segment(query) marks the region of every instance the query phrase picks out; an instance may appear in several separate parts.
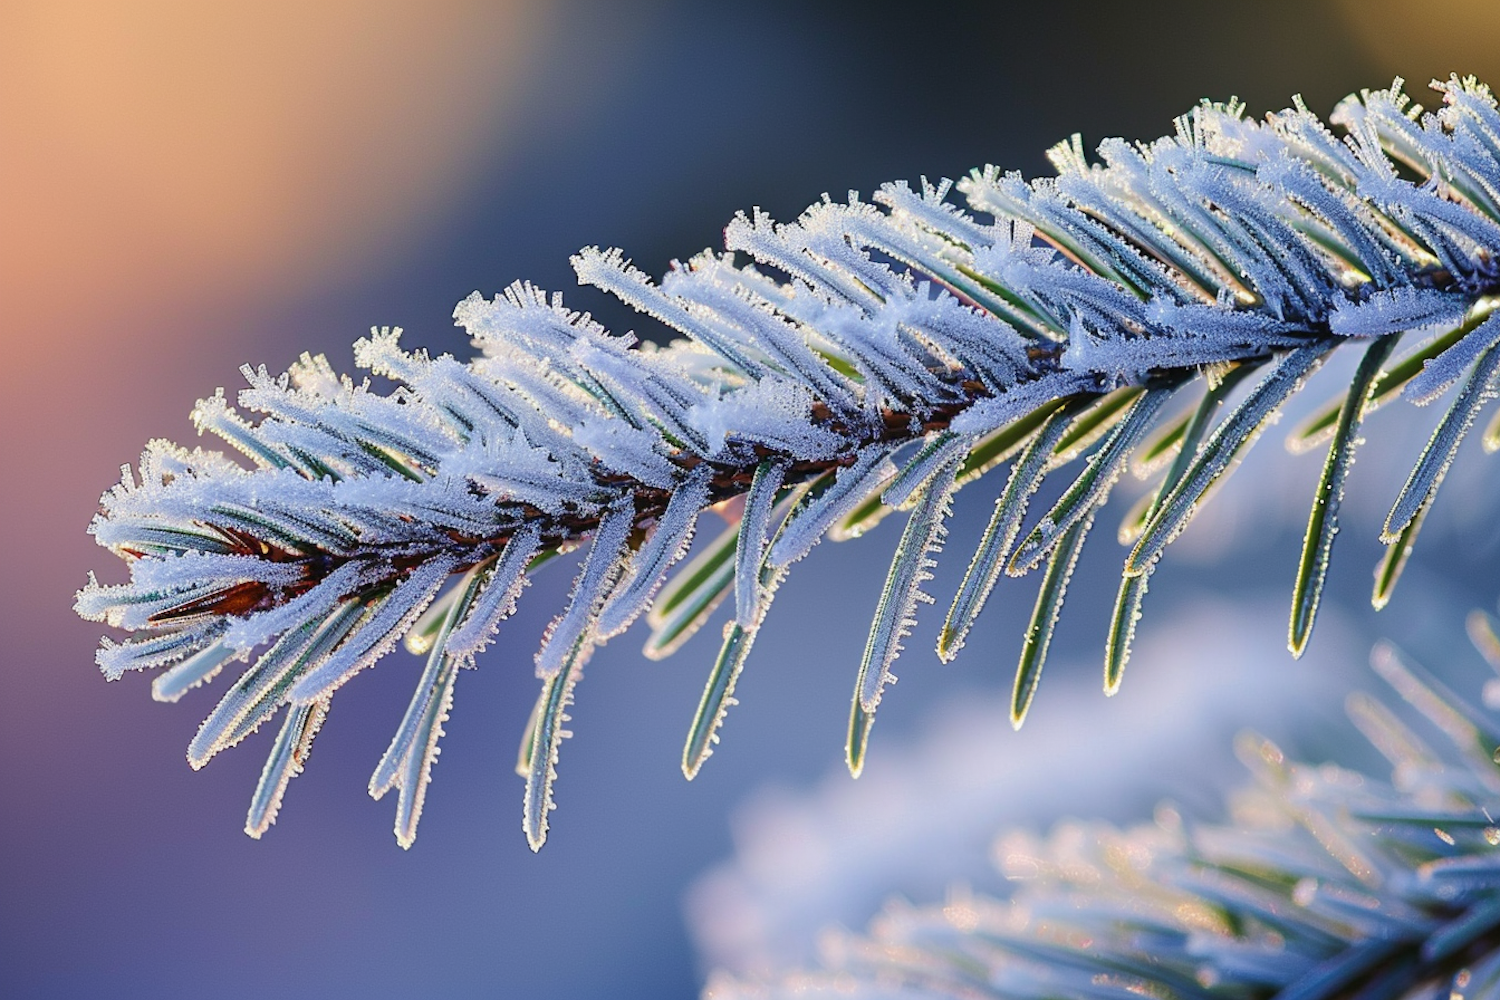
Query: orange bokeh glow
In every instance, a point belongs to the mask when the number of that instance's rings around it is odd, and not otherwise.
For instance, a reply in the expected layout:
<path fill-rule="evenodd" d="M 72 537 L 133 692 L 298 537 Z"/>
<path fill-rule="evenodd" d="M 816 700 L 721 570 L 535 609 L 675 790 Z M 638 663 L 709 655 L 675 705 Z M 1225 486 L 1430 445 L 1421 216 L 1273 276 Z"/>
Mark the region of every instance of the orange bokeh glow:
<path fill-rule="evenodd" d="M 478 166 L 495 158 L 501 130 L 518 106 L 532 52 L 546 21 L 542 0 L 208 4 L 177 0 L 121 4 L 101 0 L 34 0 L 0 6 L 0 318 L 0 340 L 13 359 L 37 349 L 38 335 L 56 328 L 57 309 L 73 313 L 95 301 L 116 312 L 191 297 L 292 292 L 351 270 L 464 191 Z"/>

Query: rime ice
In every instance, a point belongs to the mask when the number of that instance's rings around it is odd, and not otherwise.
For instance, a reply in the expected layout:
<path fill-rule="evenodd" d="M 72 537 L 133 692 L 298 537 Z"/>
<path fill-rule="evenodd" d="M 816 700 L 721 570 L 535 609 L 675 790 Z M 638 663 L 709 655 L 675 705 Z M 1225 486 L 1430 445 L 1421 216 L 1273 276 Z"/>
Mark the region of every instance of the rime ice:
<path fill-rule="evenodd" d="M 885 184 L 870 200 L 825 198 L 788 224 L 757 210 L 729 222 L 724 253 L 702 252 L 654 281 L 616 249 L 585 248 L 573 260 L 578 278 L 684 337 L 661 347 L 613 332 L 529 283 L 465 299 L 453 314 L 481 353 L 469 362 L 402 347 L 399 330 L 376 330 L 354 346 L 357 365 L 398 384 L 385 395 L 306 354 L 283 376 L 245 367 L 246 389 L 201 400 L 191 418 L 238 457 L 156 441 L 104 500 L 90 531 L 129 565 L 129 583 L 85 585 L 77 613 L 135 635 L 102 643 L 97 662 L 107 677 L 162 667 L 154 693 L 173 701 L 239 662 L 248 666 L 230 683 L 189 751 L 195 766 L 279 714 L 285 716 L 246 825 L 257 836 L 269 826 L 338 689 L 401 640 L 430 657 L 416 696 L 370 786 L 374 795 L 397 789 L 397 839 L 411 844 L 456 679 L 510 614 L 533 566 L 585 544 L 588 558 L 535 663 L 543 685 L 527 744 L 526 832 L 540 846 L 566 708 L 591 650 L 647 611 L 653 656 L 677 648 L 732 589 L 737 612 L 689 739 L 691 770 L 706 756 L 753 638 L 782 574 L 822 538 L 860 535 L 893 504 L 914 510 L 888 581 L 858 680 L 850 763 L 861 750 L 940 541 L 952 491 L 1034 441 L 1041 418 L 1067 406 L 1058 455 L 1038 455 L 999 537 L 1011 547 L 1027 497 L 1047 469 L 1106 442 L 1021 560 L 1039 561 L 1069 526 L 1089 523 L 1165 395 L 1226 369 L 1271 366 L 1251 409 L 1231 413 L 1146 524 L 1129 572 L 1141 575 L 1309 370 L 1346 339 L 1396 337 L 1411 329 L 1474 327 L 1412 381 L 1410 395 L 1424 401 L 1457 384 L 1461 405 L 1405 490 L 1386 532 L 1408 540 L 1500 365 L 1490 297 L 1500 288 L 1500 114 L 1487 88 L 1458 78 L 1440 85 L 1444 107 L 1422 115 L 1394 88 L 1348 99 L 1333 117 L 1349 134 L 1340 139 L 1301 105 L 1255 121 L 1239 105 L 1204 103 L 1177 121 L 1176 134 L 1140 145 L 1107 139 L 1092 162 L 1076 138 L 1051 150 L 1057 177 L 1031 180 L 987 166 L 954 183 Z M 740 529 L 665 583 L 687 546 L 701 510 L 750 491 Z M 966 631 L 989 589 L 975 585 L 956 619 Z M 1123 392 L 1152 392 L 1114 434 Z M 1009 555 L 983 546 L 981 582 Z"/>

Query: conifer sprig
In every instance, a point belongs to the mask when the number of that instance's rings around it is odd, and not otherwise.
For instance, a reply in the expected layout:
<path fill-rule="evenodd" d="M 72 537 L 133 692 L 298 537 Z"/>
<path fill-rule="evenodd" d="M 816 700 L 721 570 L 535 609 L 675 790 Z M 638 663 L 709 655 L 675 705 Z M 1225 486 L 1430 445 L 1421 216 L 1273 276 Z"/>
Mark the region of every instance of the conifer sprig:
<path fill-rule="evenodd" d="M 1066 822 L 1046 837 L 1008 831 L 996 839 L 990 856 L 1013 889 L 1004 899 L 960 889 L 939 906 L 891 902 L 863 934 L 831 931 L 821 939 L 823 970 L 778 975 L 760 983 L 717 974 L 704 991 L 705 1000 L 779 1000 L 784 997 L 901 1000 L 957 998 L 1124 1000 L 1132 996 L 1252 1000 L 1488 998 L 1500 995 L 1500 726 L 1489 712 L 1458 697 L 1386 642 L 1372 651 L 1371 665 L 1414 711 L 1398 712 L 1370 694 L 1354 693 L 1345 702 L 1352 722 L 1391 765 L 1389 781 L 1336 766 L 1293 763 L 1271 741 L 1246 733 L 1235 746 L 1253 781 L 1230 795 L 1228 825 L 1195 822 L 1170 805 L 1159 806 L 1153 823 L 1122 831 L 1101 823 Z M 1500 648 L 1490 616 L 1474 612 L 1469 634 L 1498 673 Z"/>
<path fill-rule="evenodd" d="M 285 718 L 246 830 L 263 834 L 338 688 L 405 638 L 429 665 L 370 791 L 399 790 L 397 839 L 410 844 L 456 681 L 511 611 L 531 572 L 574 547 L 588 547 L 568 605 L 549 628 L 535 662 L 542 690 L 520 754 L 530 844 L 542 844 L 566 713 L 592 649 L 645 614 L 648 656 L 670 654 L 732 593 L 735 613 L 683 753 L 689 777 L 711 753 L 754 639 L 786 570 L 823 537 L 856 537 L 894 509 L 912 511 L 880 601 L 850 710 L 849 764 L 856 769 L 943 536 L 953 493 L 1010 459 L 1014 467 L 940 639 L 939 656 L 954 656 L 999 576 L 1047 567 L 1015 685 L 1017 725 L 1034 693 L 1074 559 L 1125 467 L 1168 468 L 1152 499 L 1125 519 L 1129 553 L 1106 661 L 1106 690 L 1118 687 L 1150 573 L 1172 541 L 1288 398 L 1333 350 L 1354 339 L 1368 352 L 1352 398 L 1297 433 L 1300 448 L 1333 439 L 1293 599 L 1293 651 L 1311 633 L 1359 418 L 1401 391 L 1422 403 L 1457 385 L 1452 404 L 1383 527 L 1392 552 L 1377 582 L 1376 603 L 1387 599 L 1458 443 L 1495 391 L 1500 319 L 1490 319 L 1500 287 L 1500 113 L 1487 87 L 1459 78 L 1436 84 L 1443 106 L 1424 114 L 1395 87 L 1348 98 L 1333 115 L 1341 139 L 1302 105 L 1252 121 L 1240 105 L 1204 103 L 1177 121 L 1175 135 L 1143 145 L 1108 139 L 1090 163 L 1077 136 L 1050 153 L 1059 176 L 1029 181 L 987 166 L 954 184 L 884 185 L 872 202 L 824 200 L 784 226 L 757 211 L 729 223 L 724 254 L 705 252 L 653 282 L 615 250 L 584 249 L 573 261 L 578 277 L 686 337 L 664 348 L 613 333 L 526 283 L 460 303 L 454 315 L 482 352 L 469 363 L 400 348 L 397 331 L 379 330 L 356 345 L 356 363 L 399 384 L 384 396 L 307 356 L 281 377 L 247 367 L 237 410 L 221 393 L 198 404 L 192 418 L 244 458 L 156 441 L 104 500 L 91 532 L 130 565 L 129 583 L 86 585 L 77 612 L 137 634 L 98 651 L 105 676 L 162 667 L 152 692 L 169 701 L 247 661 L 191 745 L 194 767 L 279 714 Z M 1083 459 L 1083 467 L 1049 512 L 1025 524 L 1026 503 L 1051 473 Z M 701 511 L 712 506 L 736 523 L 680 569 Z M 1162 416 L 1201 383 L 1206 394 L 1191 418 Z M 1416 350 L 1385 367 L 1396 338 L 1415 331 Z"/>

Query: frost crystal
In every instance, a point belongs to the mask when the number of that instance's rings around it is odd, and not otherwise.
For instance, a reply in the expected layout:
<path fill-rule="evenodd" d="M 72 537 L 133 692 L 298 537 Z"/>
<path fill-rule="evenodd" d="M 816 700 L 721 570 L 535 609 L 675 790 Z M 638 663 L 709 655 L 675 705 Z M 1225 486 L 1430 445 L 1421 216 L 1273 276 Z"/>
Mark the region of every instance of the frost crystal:
<path fill-rule="evenodd" d="M 655 282 L 614 249 L 585 248 L 573 260 L 578 277 L 686 337 L 661 347 L 612 332 L 528 283 L 464 300 L 453 313 L 481 353 L 469 362 L 402 348 L 399 330 L 376 330 L 355 345 L 356 363 L 399 384 L 384 395 L 307 355 L 280 377 L 250 367 L 235 401 L 218 392 L 193 409 L 195 426 L 224 440 L 238 458 L 155 441 L 104 500 L 91 532 L 130 566 L 127 584 L 90 583 L 77 595 L 78 614 L 137 635 L 102 644 L 97 661 L 107 677 L 165 666 L 154 693 L 173 701 L 237 660 L 249 663 L 193 744 L 195 765 L 279 712 L 287 715 L 249 819 L 254 834 L 268 826 L 337 689 L 401 640 L 430 658 L 418 693 L 371 791 L 399 790 L 397 837 L 410 844 L 457 674 L 493 637 L 534 567 L 583 545 L 589 550 L 569 607 L 556 619 L 536 660 L 544 688 L 528 741 L 527 833 L 540 845 L 564 714 L 591 649 L 647 611 L 650 656 L 675 650 L 732 590 L 737 610 L 684 761 L 702 763 L 776 583 L 821 538 L 858 536 L 896 506 L 915 509 L 872 636 L 853 708 L 861 745 L 918 600 L 952 492 L 1025 449 L 1045 422 L 1055 440 L 997 516 L 1016 572 L 1075 553 L 1117 474 L 1173 394 L 1204 379 L 1211 387 L 1269 364 L 1276 378 L 1173 467 L 1125 571 L 1139 579 L 1306 373 L 1348 338 L 1388 338 L 1435 326 L 1439 337 L 1375 379 L 1371 406 L 1426 367 L 1410 392 L 1424 401 L 1461 380 L 1463 402 L 1387 525 L 1394 551 L 1406 552 L 1457 441 L 1494 389 L 1493 295 L 1500 287 L 1500 115 L 1487 87 L 1458 78 L 1437 85 L 1445 106 L 1423 115 L 1395 87 L 1346 100 L 1334 117 L 1349 133 L 1341 140 L 1301 106 L 1254 121 L 1237 105 L 1204 103 L 1177 121 L 1176 134 L 1143 145 L 1107 140 L 1092 163 L 1077 138 L 1051 151 L 1058 177 L 1030 181 L 988 166 L 957 182 L 884 185 L 871 200 L 825 198 L 789 224 L 753 211 L 729 222 L 725 254 L 702 252 Z M 1043 532 L 1015 535 L 1026 499 L 1046 472 L 1099 449 Z M 743 524 L 667 580 L 702 510 L 750 491 Z M 968 629 L 1005 554 L 992 543 L 954 621 Z M 1055 570 L 1038 606 L 1054 620 L 1067 573 Z M 1387 595 L 1405 555 L 1381 571 Z M 893 480 L 891 459 L 898 451 L 910 461 Z M 1033 684 L 1041 655 L 1023 661 Z"/>
<path fill-rule="evenodd" d="M 1235 748 L 1253 780 L 1231 793 L 1225 826 L 1194 820 L 1164 802 L 1153 822 L 1122 830 L 1100 822 L 1064 822 L 1046 837 L 1009 829 L 992 840 L 989 855 L 1001 888 L 991 893 L 956 885 L 942 903 L 889 902 L 862 934 L 831 928 L 819 937 L 820 969 L 712 975 L 704 1000 L 773 1000 L 834 997 L 855 1000 L 931 1000 L 1008 997 L 1120 1000 L 1133 997 L 1276 998 L 1282 1000 L 1491 998 L 1500 993 L 1500 853 L 1493 812 L 1500 807 L 1500 783 L 1490 749 L 1500 737 L 1497 721 L 1382 643 L 1371 656 L 1374 668 L 1408 703 L 1397 707 L 1360 692 L 1346 701 L 1350 719 L 1390 766 L 1389 779 L 1340 767 L 1293 762 L 1270 740 L 1244 733 Z M 786 932 L 738 895 L 770 894 L 751 863 L 711 888 L 704 897 L 742 911 L 734 928 L 709 926 L 728 940 L 745 926 Z M 800 837 L 827 851 L 830 841 L 812 816 L 798 816 Z M 1477 612 L 1486 641 L 1495 643 L 1492 618 Z M 963 787 L 965 811 L 975 810 L 973 781 Z M 865 850 L 847 869 L 879 857 Z M 872 887 L 857 883 L 856 899 Z"/>

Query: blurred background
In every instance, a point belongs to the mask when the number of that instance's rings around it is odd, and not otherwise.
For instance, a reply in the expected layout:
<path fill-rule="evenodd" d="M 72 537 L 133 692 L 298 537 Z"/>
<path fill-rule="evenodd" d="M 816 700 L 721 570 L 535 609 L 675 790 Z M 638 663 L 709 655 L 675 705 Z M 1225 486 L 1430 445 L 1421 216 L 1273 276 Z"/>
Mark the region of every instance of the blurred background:
<path fill-rule="evenodd" d="M 1135 819 L 1167 792 L 1213 809 L 1233 728 L 1254 724 L 1317 756 L 1344 752 L 1335 706 L 1377 632 L 1435 659 L 1460 659 L 1462 613 L 1496 596 L 1495 463 L 1464 455 L 1392 606 L 1376 621 L 1366 605 L 1378 518 L 1436 413 L 1371 423 L 1401 454 L 1363 459 L 1351 486 L 1371 499 L 1352 504 L 1312 661 L 1293 665 L 1281 650 L 1285 604 L 1318 459 L 1288 460 L 1272 434 L 1155 578 L 1139 655 L 1120 699 L 1104 703 L 1094 677 L 1120 553 L 1102 536 L 1087 557 L 1029 727 L 947 745 L 950 800 L 984 800 L 951 816 L 924 775 L 945 773 L 941 733 L 980 730 L 984 701 L 1006 690 L 1034 582 L 1008 585 L 958 663 L 941 669 L 931 655 L 932 622 L 910 642 L 857 793 L 835 782 L 853 674 L 896 529 L 847 546 L 822 546 L 790 579 L 758 644 L 719 752 L 691 786 L 678 773 L 680 746 L 714 648 L 715 626 L 665 663 L 644 662 L 627 635 L 592 662 L 564 751 L 552 837 L 540 857 L 526 849 L 511 761 L 535 691 L 529 655 L 570 582 L 565 567 L 542 576 L 480 671 L 464 674 L 417 845 L 403 853 L 390 834 L 392 802 L 371 803 L 364 785 L 404 707 L 420 664 L 398 653 L 344 691 L 274 830 L 260 843 L 239 832 L 270 733 L 194 775 L 182 753 L 213 696 L 155 705 L 143 676 L 106 686 L 92 662 L 99 631 L 69 610 L 89 568 L 117 580 L 120 568 L 84 532 L 100 494 L 149 437 L 189 438 L 188 409 L 248 362 L 280 370 L 306 349 L 351 368 L 349 344 L 373 325 L 404 325 L 407 344 L 465 354 L 448 316 L 458 299 L 528 277 L 618 325 L 636 321 L 575 286 L 566 258 L 583 244 L 619 245 L 650 273 L 712 244 L 734 211 L 757 205 L 786 220 L 816 198 L 899 178 L 955 176 L 986 161 L 1040 174 L 1046 147 L 1070 134 L 1155 138 L 1199 98 L 1240 96 L 1257 115 L 1301 95 L 1322 113 L 1350 90 L 1465 71 L 1500 82 L 1500 7 L 1478 0 L 1431 6 L 1398 0 L 739 4 L 562 0 L 201 4 L 13 0 L 0 6 L 0 340 L 4 349 L 0 610 L 0 993 L 10 997 L 693 997 L 709 962 L 758 962 L 830 919 L 861 925 L 888 889 L 933 897 L 956 873 L 932 861 L 980 865 L 986 838 L 1005 822 L 1045 823 L 1064 813 Z M 950 559 L 933 592 L 950 595 L 989 502 L 973 490 L 957 511 Z M 684 920 L 688 884 L 738 847 L 751 854 L 700 883 Z"/>

